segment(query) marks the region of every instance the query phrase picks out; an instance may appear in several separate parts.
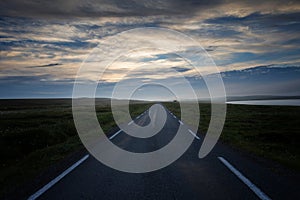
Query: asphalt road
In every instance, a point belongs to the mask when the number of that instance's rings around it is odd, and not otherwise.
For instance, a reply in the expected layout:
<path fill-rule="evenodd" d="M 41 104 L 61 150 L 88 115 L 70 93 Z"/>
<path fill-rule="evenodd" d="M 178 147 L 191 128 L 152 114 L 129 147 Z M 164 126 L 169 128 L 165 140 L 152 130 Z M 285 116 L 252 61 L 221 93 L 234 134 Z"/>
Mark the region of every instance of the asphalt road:
<path fill-rule="evenodd" d="M 170 165 L 157 171 L 146 173 L 126 173 L 115 170 L 104 165 L 91 156 L 56 184 L 40 196 L 40 199 L 128 199 L 137 199 L 141 200 L 146 199 L 152 200 L 157 199 L 261 199 L 249 187 L 221 161 L 219 157 L 223 158 L 249 181 L 248 185 L 255 184 L 256 188 L 260 190 L 266 196 L 260 196 L 261 198 L 282 199 L 300 199 L 299 192 L 298 179 L 279 172 L 275 172 L 260 162 L 235 150 L 233 150 L 225 145 L 218 143 L 210 154 L 203 159 L 198 159 L 198 154 L 203 138 L 202 134 L 198 134 L 189 149 L 176 161 Z M 166 123 L 162 130 L 154 136 L 146 139 L 142 138 L 136 138 L 128 135 L 123 132 L 116 130 L 108 136 L 113 143 L 126 150 L 136 152 L 147 152 L 156 150 L 162 147 L 172 140 L 180 124 L 179 120 L 166 110 L 167 118 Z M 149 113 L 149 109 L 134 122 L 142 127 L 150 123 Z M 186 134 L 192 134 L 188 130 Z"/>

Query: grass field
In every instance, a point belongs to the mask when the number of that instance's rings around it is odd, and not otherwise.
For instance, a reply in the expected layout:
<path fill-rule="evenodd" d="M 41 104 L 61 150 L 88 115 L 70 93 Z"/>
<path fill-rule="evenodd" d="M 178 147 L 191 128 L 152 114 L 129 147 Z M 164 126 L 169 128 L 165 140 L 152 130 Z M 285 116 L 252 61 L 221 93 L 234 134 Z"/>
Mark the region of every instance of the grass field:
<path fill-rule="evenodd" d="M 28 180 L 32 179 L 48 167 L 53 164 L 61 160 L 71 153 L 83 147 L 77 135 L 72 116 L 71 100 L 67 99 L 59 99 L 55 100 L 0 100 L 0 152 L 1 156 L 0 171 L 0 193 L 2 194 Z M 278 106 L 258 106 L 236 105 L 228 105 L 227 116 L 225 126 L 220 139 L 226 143 L 235 147 L 276 161 L 294 169 L 300 170 L 299 148 L 300 132 L 300 107 Z M 115 126 L 108 99 L 96 100 L 96 108 L 98 119 L 105 133 Z M 210 120 L 210 104 L 199 104 L 201 115 L 201 119 L 199 129 L 199 133 L 205 133 Z M 132 117 L 139 115 L 151 105 L 150 103 L 134 102 L 129 107 Z M 178 116 L 180 116 L 180 112 L 178 103 L 164 103 L 170 110 Z"/>
<path fill-rule="evenodd" d="M 0 153 L 1 157 L 0 170 L 0 194 L 6 193 L 13 188 L 33 178 L 51 165 L 61 160 L 71 153 L 84 147 L 83 146 L 77 134 L 73 120 L 71 102 L 69 99 L 58 99 L 54 100 L 0 100 Z M 97 117 L 105 133 L 115 125 L 108 100 L 102 99 L 96 101 L 96 105 Z M 134 102 L 130 106 L 131 116 L 137 116 L 151 105 L 138 102 Z"/>
<path fill-rule="evenodd" d="M 227 105 L 227 114 L 225 124 L 221 136 L 221 140 L 225 143 L 237 148 L 275 161 L 295 170 L 300 170 L 300 107 L 296 106 L 267 106 L 245 105 Z M 200 112 L 200 122 L 198 132 L 201 133 L 206 133 L 207 128 L 210 120 L 210 104 L 199 104 Z M 166 107 L 179 116 L 180 112 L 179 105 L 175 103 L 166 103 Z"/>

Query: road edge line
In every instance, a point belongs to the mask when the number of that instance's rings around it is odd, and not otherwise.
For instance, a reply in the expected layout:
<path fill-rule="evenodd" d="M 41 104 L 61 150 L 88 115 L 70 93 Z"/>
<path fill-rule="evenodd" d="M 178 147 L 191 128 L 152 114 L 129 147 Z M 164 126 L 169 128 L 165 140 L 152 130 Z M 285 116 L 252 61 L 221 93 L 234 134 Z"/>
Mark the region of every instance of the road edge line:
<path fill-rule="evenodd" d="M 89 157 L 89 154 L 86 155 L 63 172 L 58 176 L 51 181 L 36 192 L 27 199 L 29 200 L 34 200 L 41 196 L 44 193 L 58 182 L 82 163 Z"/>
<path fill-rule="evenodd" d="M 235 175 L 246 185 L 261 199 L 264 200 L 270 200 L 272 199 L 268 196 L 260 189 L 253 183 L 247 178 L 239 171 L 229 163 L 226 159 L 222 157 L 218 157 L 219 160 Z"/>

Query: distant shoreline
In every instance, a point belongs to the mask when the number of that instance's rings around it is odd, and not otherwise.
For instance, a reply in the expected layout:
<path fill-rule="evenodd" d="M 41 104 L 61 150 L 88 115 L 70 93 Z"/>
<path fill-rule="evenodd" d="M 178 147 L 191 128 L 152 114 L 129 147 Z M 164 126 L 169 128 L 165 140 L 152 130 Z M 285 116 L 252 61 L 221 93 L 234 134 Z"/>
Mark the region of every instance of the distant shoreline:
<path fill-rule="evenodd" d="M 277 106 L 300 106 L 300 99 L 273 99 L 269 100 L 256 100 L 238 101 L 230 101 L 226 102 L 227 104 L 231 104 L 248 105 L 260 105 Z"/>

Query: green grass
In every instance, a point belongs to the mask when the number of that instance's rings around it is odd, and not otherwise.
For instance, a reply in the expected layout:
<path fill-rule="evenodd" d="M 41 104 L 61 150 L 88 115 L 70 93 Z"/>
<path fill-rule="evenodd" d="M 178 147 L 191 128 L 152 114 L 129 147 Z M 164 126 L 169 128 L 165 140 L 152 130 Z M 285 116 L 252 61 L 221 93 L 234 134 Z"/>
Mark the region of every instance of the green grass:
<path fill-rule="evenodd" d="M 83 146 L 78 136 L 73 120 L 71 104 L 71 100 L 0 100 L 0 154 L 1 158 L 0 169 L 0 196 L 3 194 L 35 177 L 51 165 L 61 160 L 73 152 L 82 148 Z M 106 134 L 110 129 L 116 125 L 114 121 L 108 101 L 96 101 L 96 109 L 98 120 Z M 137 116 L 152 104 L 145 104 L 140 102 L 135 104 L 130 104 L 130 112 L 132 117 Z"/>
<path fill-rule="evenodd" d="M 0 153 L 1 157 L 0 170 L 0 195 L 5 193 L 12 188 L 33 179 L 39 174 L 51 165 L 63 159 L 70 154 L 84 147 L 83 146 L 77 135 L 73 120 L 71 105 L 71 101 L 67 99 L 62 100 L 0 100 Z M 271 159 L 291 168 L 299 170 L 300 168 L 299 152 L 300 130 L 300 107 L 278 106 L 258 106 L 236 105 L 229 105 L 225 125 L 221 136 L 221 140 L 230 145 L 248 152 Z M 98 120 L 105 133 L 116 125 L 107 100 L 100 100 L 96 102 L 96 108 Z M 210 121 L 210 104 L 199 104 L 201 119 L 198 132 L 205 133 Z M 132 102 L 129 107 L 130 113 L 133 118 L 143 112 L 152 105 L 152 103 Z M 178 103 L 164 103 L 166 107 L 180 118 L 180 108 Z M 191 112 L 195 111 L 191 107 Z"/>
<path fill-rule="evenodd" d="M 228 143 L 256 154 L 279 162 L 289 167 L 300 170 L 300 150 L 299 146 L 300 134 L 300 107 L 280 106 L 256 106 L 234 105 L 229 105 L 227 114 L 228 113 L 222 137 L 223 140 Z"/>
<path fill-rule="evenodd" d="M 300 170 L 300 141 L 300 107 L 288 106 L 267 106 L 245 105 L 227 105 L 227 114 L 225 123 L 221 138 L 222 141 L 232 146 L 265 158 L 273 160 L 293 169 Z M 209 123 L 211 115 L 210 114 L 210 104 L 199 104 L 200 110 L 200 115 L 199 133 L 206 133 Z M 179 105 L 175 103 L 165 103 L 166 107 L 179 116 L 180 112 Z"/>

